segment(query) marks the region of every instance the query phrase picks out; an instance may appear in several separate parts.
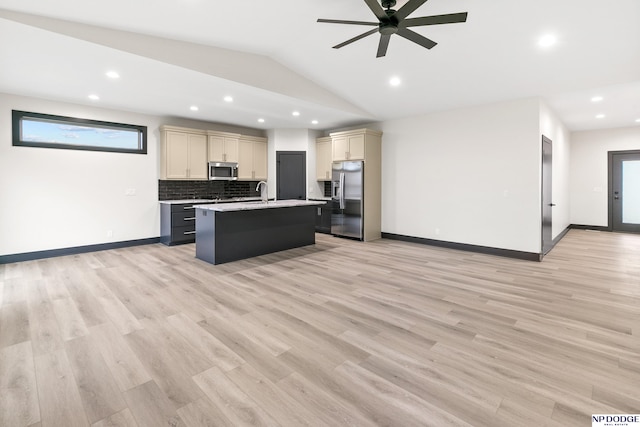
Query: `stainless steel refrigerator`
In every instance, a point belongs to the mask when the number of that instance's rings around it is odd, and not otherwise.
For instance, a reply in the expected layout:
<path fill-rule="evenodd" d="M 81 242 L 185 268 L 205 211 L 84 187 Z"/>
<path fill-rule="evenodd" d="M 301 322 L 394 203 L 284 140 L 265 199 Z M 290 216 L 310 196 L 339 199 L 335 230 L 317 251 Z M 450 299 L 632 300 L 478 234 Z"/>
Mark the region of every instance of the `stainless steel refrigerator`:
<path fill-rule="evenodd" d="M 363 233 L 364 171 L 364 161 L 344 161 L 342 162 L 333 162 L 332 167 L 332 205 L 331 234 L 338 236 L 346 237 L 363 240 Z"/>

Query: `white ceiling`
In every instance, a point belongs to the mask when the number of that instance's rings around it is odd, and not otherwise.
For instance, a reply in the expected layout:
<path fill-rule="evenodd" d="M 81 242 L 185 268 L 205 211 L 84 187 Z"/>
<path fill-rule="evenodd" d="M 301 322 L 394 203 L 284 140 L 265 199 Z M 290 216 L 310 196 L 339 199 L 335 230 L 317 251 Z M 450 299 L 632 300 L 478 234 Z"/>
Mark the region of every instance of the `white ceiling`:
<path fill-rule="evenodd" d="M 278 1 L 232 0 L 225 2 L 206 0 L 112 0 L 104 3 L 79 0 L 0 0 L 0 92 L 169 116 L 183 117 L 260 128 L 307 128 L 328 129 L 512 99 L 541 96 L 572 130 L 640 126 L 640 44 L 640 1 L 562 0 L 513 1 L 429 0 L 409 17 L 469 11 L 467 23 L 425 27 L 415 30 L 439 43 L 431 51 L 393 35 L 386 58 L 375 58 L 379 35 L 375 34 L 336 51 L 330 47 L 366 31 L 369 27 L 316 23 L 317 18 L 375 21 L 375 17 L 362 0 L 282 0 Z M 537 46 L 537 39 L 545 33 L 555 33 L 559 43 L 546 50 Z M 118 70 L 122 78 L 113 81 L 104 76 L 107 70 Z M 394 75 L 403 79 L 400 87 L 391 87 L 387 82 Z M 605 98 L 597 104 L 589 101 L 596 94 Z M 89 93 L 99 94 L 100 101 L 88 100 Z M 227 94 L 235 99 L 231 104 L 222 100 Z M 200 107 L 198 112 L 189 111 L 191 104 Z M 295 109 L 301 113 L 297 118 L 291 114 Z M 399 0 L 396 9 L 407 2 Z"/>

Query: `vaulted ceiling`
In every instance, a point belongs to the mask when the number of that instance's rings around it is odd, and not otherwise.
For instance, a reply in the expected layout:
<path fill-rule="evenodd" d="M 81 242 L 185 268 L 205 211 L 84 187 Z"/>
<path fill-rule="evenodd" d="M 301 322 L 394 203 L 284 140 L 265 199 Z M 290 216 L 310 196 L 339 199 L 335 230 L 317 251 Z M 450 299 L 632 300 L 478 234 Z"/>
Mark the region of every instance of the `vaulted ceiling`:
<path fill-rule="evenodd" d="M 257 128 L 299 128 L 328 129 L 520 98 L 542 97 L 572 130 L 640 126 L 640 1 L 563 0 L 513 1 L 429 0 L 409 17 L 468 12 L 468 22 L 416 28 L 417 32 L 439 43 L 430 51 L 400 37 L 392 36 L 386 57 L 376 58 L 379 35 L 375 34 L 336 50 L 331 47 L 366 31 L 372 27 L 317 23 L 318 18 L 371 21 L 376 19 L 363 0 L 282 0 L 278 2 L 253 0 L 214 1 L 208 0 L 112 0 L 104 3 L 79 0 L 0 0 L 0 92 L 138 112 L 226 123 Z M 538 45 L 539 37 L 553 33 L 558 43 L 545 49 Z M 115 70 L 121 77 L 111 80 L 104 73 Z M 399 86 L 390 86 L 389 80 L 394 76 L 402 80 Z M 88 99 L 90 93 L 99 96 L 99 100 Z M 603 98 L 598 102 L 590 101 L 595 95 Z M 399 0 L 395 10 L 407 2 Z"/>

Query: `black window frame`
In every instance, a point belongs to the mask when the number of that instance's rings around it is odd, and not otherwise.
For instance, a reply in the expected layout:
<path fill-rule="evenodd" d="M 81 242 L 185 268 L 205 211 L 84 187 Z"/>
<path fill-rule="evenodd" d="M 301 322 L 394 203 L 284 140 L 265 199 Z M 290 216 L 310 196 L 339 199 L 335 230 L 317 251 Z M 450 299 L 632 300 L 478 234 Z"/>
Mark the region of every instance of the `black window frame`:
<path fill-rule="evenodd" d="M 77 150 L 140 154 L 147 154 L 147 127 L 136 125 L 79 118 L 46 114 L 29 112 L 16 110 L 12 110 L 12 146 L 18 146 Z M 92 145 L 68 144 L 52 142 L 34 141 L 25 141 L 22 137 L 22 119 L 34 119 L 38 120 L 69 125 L 80 125 L 113 130 L 125 130 L 129 131 L 134 130 L 138 132 L 139 144 L 137 149 L 132 149 L 96 146 Z"/>

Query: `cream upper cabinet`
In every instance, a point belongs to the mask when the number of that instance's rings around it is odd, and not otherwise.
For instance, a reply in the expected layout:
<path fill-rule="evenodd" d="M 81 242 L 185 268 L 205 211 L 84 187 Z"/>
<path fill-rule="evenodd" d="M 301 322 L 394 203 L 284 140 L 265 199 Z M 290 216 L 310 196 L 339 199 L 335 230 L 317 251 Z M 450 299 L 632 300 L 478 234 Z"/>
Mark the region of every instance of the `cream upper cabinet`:
<path fill-rule="evenodd" d="M 254 179 L 259 180 L 267 180 L 268 176 L 267 175 L 267 140 L 263 141 L 258 141 L 253 143 L 253 151 Z"/>
<path fill-rule="evenodd" d="M 332 142 L 331 137 L 325 137 L 316 139 L 316 179 L 319 181 L 326 181 L 331 180 L 332 156 Z"/>
<path fill-rule="evenodd" d="M 204 135 L 189 135 L 189 158 L 188 179 L 199 179 L 208 180 L 207 148 L 207 137 Z"/>
<path fill-rule="evenodd" d="M 176 127 L 161 126 L 161 162 L 160 179 L 195 180 L 206 180 L 208 177 L 207 168 L 207 137 L 206 132 Z"/>
<path fill-rule="evenodd" d="M 240 139 L 239 145 L 238 180 L 249 180 L 253 179 L 253 144 L 251 141 L 241 140 Z"/>
<path fill-rule="evenodd" d="M 239 154 L 239 134 L 235 134 L 220 132 L 214 132 L 211 131 L 207 132 L 208 138 L 208 160 L 212 162 L 238 162 Z"/>
<path fill-rule="evenodd" d="M 333 161 L 356 160 L 364 160 L 365 156 L 365 135 L 360 133 L 351 134 L 344 132 L 340 132 L 341 135 L 332 134 Z"/>
<path fill-rule="evenodd" d="M 240 136 L 238 144 L 238 151 L 239 155 L 238 164 L 238 180 L 267 180 L 267 138 L 244 136 Z"/>

